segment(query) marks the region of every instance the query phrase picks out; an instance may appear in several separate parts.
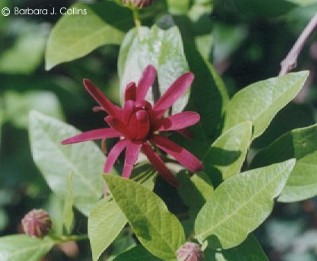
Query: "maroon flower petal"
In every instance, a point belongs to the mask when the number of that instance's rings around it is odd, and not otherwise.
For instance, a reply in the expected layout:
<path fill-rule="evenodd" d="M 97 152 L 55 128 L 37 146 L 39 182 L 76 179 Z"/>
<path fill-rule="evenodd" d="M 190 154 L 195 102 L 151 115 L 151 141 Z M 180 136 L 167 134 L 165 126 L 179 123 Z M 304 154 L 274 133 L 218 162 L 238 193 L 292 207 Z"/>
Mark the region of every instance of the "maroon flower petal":
<path fill-rule="evenodd" d="M 139 110 L 139 111 L 132 115 L 128 126 L 129 130 L 134 140 L 144 140 L 148 135 L 150 130 L 150 126 L 149 115 L 147 111 L 143 110 Z"/>
<path fill-rule="evenodd" d="M 127 178 L 129 178 L 131 174 L 133 167 L 138 158 L 139 153 L 142 145 L 141 143 L 128 142 L 126 150 L 125 159 L 122 177 Z"/>
<path fill-rule="evenodd" d="M 98 103 L 109 115 L 112 115 L 120 118 L 121 110 L 118 106 L 114 105 L 111 101 L 107 99 L 103 93 L 88 79 L 84 79 L 83 82 L 84 85 L 86 89 L 89 93 Z"/>
<path fill-rule="evenodd" d="M 163 120 L 158 120 L 158 124 L 154 123 L 156 125 L 154 130 L 161 131 L 182 130 L 197 123 L 200 119 L 199 113 L 188 111 L 187 112 L 183 112 L 175 114 L 167 118 L 161 119 Z"/>
<path fill-rule="evenodd" d="M 125 124 L 120 121 L 120 120 L 113 116 L 107 116 L 106 118 L 105 116 L 105 121 L 114 129 L 121 133 L 121 134 L 127 138 L 130 138 L 131 136 L 131 132 L 130 134 L 129 130 Z"/>
<path fill-rule="evenodd" d="M 166 166 L 162 160 L 153 150 L 149 144 L 145 143 L 143 143 L 142 148 L 143 151 L 146 156 L 153 166 L 158 172 L 167 182 L 176 187 L 180 186 L 177 180 Z"/>
<path fill-rule="evenodd" d="M 185 149 L 168 139 L 164 137 L 156 135 L 155 135 L 149 140 L 158 146 L 161 149 L 172 156 L 182 165 L 191 171 L 194 172 L 201 170 L 203 168 L 201 163 L 198 158 L 197 158 L 191 153 Z"/>
<path fill-rule="evenodd" d="M 194 78 L 194 75 L 190 72 L 189 72 L 180 76 L 158 100 L 155 104 L 153 108 L 153 111 L 155 111 L 155 116 L 156 118 L 160 118 L 165 112 L 165 111 L 173 105 L 177 99 L 181 97 L 187 90 L 190 86 Z"/>
<path fill-rule="evenodd" d="M 121 153 L 126 147 L 129 142 L 128 140 L 124 139 L 119 141 L 118 141 L 112 148 L 109 153 L 107 157 L 106 163 L 104 167 L 104 171 L 105 173 L 109 173 L 113 167 L 114 164 L 117 159 Z"/>
<path fill-rule="evenodd" d="M 156 70 L 153 65 L 148 65 L 144 70 L 140 79 L 138 83 L 137 92 L 137 96 L 136 100 L 140 101 L 145 99 L 145 97 L 150 87 L 151 86 L 152 86 L 156 77 Z"/>
<path fill-rule="evenodd" d="M 77 143 L 92 140 L 102 139 L 118 137 L 121 135 L 120 132 L 117 131 L 111 128 L 101 128 L 103 129 L 99 129 L 83 132 L 70 138 L 66 139 L 61 142 L 63 145 L 68 144 Z"/>
<path fill-rule="evenodd" d="M 135 84 L 136 83 L 132 82 L 130 83 L 126 86 L 125 95 L 125 101 L 131 100 L 134 101 L 136 100 L 136 93 L 137 89 Z"/>
<path fill-rule="evenodd" d="M 129 122 L 129 120 L 135 108 L 135 102 L 132 100 L 127 100 L 124 104 L 124 106 L 122 112 L 122 121 L 125 123 Z"/>

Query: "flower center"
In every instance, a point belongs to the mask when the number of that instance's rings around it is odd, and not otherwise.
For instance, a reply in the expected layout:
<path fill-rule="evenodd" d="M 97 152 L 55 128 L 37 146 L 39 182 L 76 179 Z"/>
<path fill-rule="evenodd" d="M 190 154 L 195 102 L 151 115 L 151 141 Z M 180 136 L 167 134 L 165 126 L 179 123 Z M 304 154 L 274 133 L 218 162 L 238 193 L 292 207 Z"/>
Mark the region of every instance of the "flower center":
<path fill-rule="evenodd" d="M 143 141 L 147 139 L 150 133 L 151 125 L 151 120 L 152 108 L 151 104 L 146 101 L 141 101 L 143 102 L 137 102 L 135 103 L 133 111 L 130 117 L 127 125 L 129 126 L 130 137 L 129 138 L 136 141 Z"/>

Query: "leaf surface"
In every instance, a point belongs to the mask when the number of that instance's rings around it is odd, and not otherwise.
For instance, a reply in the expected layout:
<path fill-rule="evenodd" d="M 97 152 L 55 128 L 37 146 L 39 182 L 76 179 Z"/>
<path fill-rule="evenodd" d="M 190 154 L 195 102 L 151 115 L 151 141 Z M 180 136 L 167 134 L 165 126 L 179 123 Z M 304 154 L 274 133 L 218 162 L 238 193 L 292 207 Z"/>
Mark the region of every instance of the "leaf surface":
<path fill-rule="evenodd" d="M 26 235 L 9 235 L 11 236 L 0 237 L 0 257 L 1 261 L 15 261 L 20 260 L 37 261 L 41 259 L 53 246 L 55 242 L 48 238 L 40 239 L 32 238 Z"/>
<path fill-rule="evenodd" d="M 259 226 L 268 216 L 271 212 L 273 207 L 273 199 L 279 195 L 283 188 L 295 164 L 295 160 L 292 159 L 287 161 L 256 169 L 244 172 L 237 175 L 233 176 L 222 183 L 215 191 L 212 197 L 206 203 L 198 214 L 195 225 L 196 238 L 201 242 L 205 240 L 210 236 L 215 235 L 219 240 L 222 248 L 227 249 L 238 245 L 246 239 L 249 233 Z"/>
<path fill-rule="evenodd" d="M 176 258 L 175 254 L 177 250 L 185 241 L 184 231 L 179 221 L 174 215 L 170 213 L 164 203 L 156 194 L 133 181 L 124 179 L 120 177 L 110 175 L 104 177 L 116 202 L 124 213 L 138 238 L 143 246 L 154 255 L 164 260 L 175 260 Z"/>
<path fill-rule="evenodd" d="M 97 261 L 101 255 L 106 249 L 115 239 L 126 224 L 127 220 L 125 216 L 117 204 L 113 201 L 107 201 L 103 199 L 96 203 L 91 212 L 88 221 L 88 233 L 90 241 L 92 252 L 93 260 Z"/>
<path fill-rule="evenodd" d="M 308 75 L 308 71 L 301 71 L 303 72 L 289 73 L 289 74 L 261 81 L 251 84 L 235 94 L 226 107 L 226 115 L 224 129 L 227 130 L 240 123 L 246 121 L 251 121 L 254 127 L 253 138 L 260 136 L 268 126 L 275 115 L 288 103 L 293 99 L 302 87 Z"/>
<path fill-rule="evenodd" d="M 317 125 L 313 125 L 308 127 L 293 130 L 283 135 L 266 148 L 258 153 L 252 162 L 251 167 L 257 166 L 256 167 L 274 163 L 292 158 L 296 158 L 296 164 L 278 200 L 282 202 L 292 202 L 307 199 L 317 195 L 317 174 L 316 176 L 317 168 Z"/>
<path fill-rule="evenodd" d="M 47 45 L 45 58 L 46 62 L 46 69 L 48 70 L 61 63 L 70 61 L 84 56 L 100 46 L 107 44 L 120 44 L 124 36 L 124 32 L 132 23 L 132 16 L 130 11 L 126 8 L 122 8 L 115 4 L 109 1 L 105 1 L 94 5 L 88 5 L 80 3 L 77 3 L 70 8 L 74 10 L 85 10 L 86 14 L 77 14 L 63 15 L 53 29 L 49 37 Z"/>
<path fill-rule="evenodd" d="M 83 214 L 88 215 L 91 208 L 98 200 L 102 193 L 102 180 L 101 175 L 103 168 L 105 157 L 95 143 L 91 142 L 85 142 L 77 144 L 67 145 L 61 145 L 61 140 L 78 134 L 78 130 L 69 125 L 35 111 L 30 112 L 30 139 L 33 159 L 53 192 L 65 198 L 67 194 L 67 181 L 69 174 L 73 174 L 73 190 L 74 204 Z"/>

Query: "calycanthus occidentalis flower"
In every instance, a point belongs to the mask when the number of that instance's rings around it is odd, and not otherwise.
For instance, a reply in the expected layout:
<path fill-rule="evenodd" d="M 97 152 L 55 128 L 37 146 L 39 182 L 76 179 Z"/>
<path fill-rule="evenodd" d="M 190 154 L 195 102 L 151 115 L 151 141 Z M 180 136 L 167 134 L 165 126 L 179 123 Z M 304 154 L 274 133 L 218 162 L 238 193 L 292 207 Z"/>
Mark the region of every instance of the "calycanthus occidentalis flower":
<path fill-rule="evenodd" d="M 177 179 L 173 175 L 159 156 L 154 149 L 156 147 L 170 155 L 183 166 L 192 172 L 198 171 L 202 169 L 202 163 L 192 153 L 160 134 L 169 131 L 178 131 L 181 133 L 186 133 L 185 129 L 195 124 L 200 120 L 200 116 L 196 112 L 188 111 L 177 113 L 165 118 L 166 111 L 170 109 L 177 99 L 181 97 L 189 88 L 195 76 L 190 72 L 184 74 L 179 77 L 156 102 L 153 107 L 145 98 L 148 91 L 155 81 L 156 75 L 156 70 L 152 65 L 148 65 L 143 72 L 138 84 L 132 82 L 127 85 L 125 90 L 124 103 L 122 108 L 115 105 L 88 79 L 84 79 L 83 82 L 86 89 L 99 105 L 96 109 L 104 111 L 109 115 L 104 118 L 110 127 L 87 131 L 62 141 L 62 144 L 69 144 L 92 140 L 114 138 L 120 138 L 118 142 L 112 147 L 108 154 L 104 168 L 104 173 L 109 173 L 120 154 L 125 150 L 125 158 L 122 176 L 126 179 L 130 177 L 133 167 L 137 160 L 140 150 L 144 153 L 153 166 L 164 179 L 174 186 L 178 185 Z"/>

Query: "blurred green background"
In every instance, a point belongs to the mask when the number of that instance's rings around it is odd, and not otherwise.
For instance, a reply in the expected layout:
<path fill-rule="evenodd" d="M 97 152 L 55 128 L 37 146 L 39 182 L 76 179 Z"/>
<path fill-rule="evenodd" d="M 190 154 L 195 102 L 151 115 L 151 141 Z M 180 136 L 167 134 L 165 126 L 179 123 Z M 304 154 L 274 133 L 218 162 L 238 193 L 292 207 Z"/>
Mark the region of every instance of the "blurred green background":
<path fill-rule="evenodd" d="M 61 16 L 42 15 L 20 16 L 12 14 L 6 17 L 0 14 L 0 236 L 21 232 L 20 221 L 24 214 L 33 208 L 46 208 L 53 216 L 59 214 L 61 199 L 51 193 L 32 160 L 28 137 L 28 114 L 30 110 L 37 110 L 43 113 L 63 120 L 83 130 L 100 127 L 101 115 L 93 114 L 91 109 L 94 103 L 82 86 L 82 78 L 90 78 L 113 100 L 118 102 L 117 58 L 119 46 L 106 46 L 99 48 L 83 58 L 69 63 L 58 65 L 49 71 L 45 71 L 44 58 L 46 44 L 50 31 Z M 213 2 L 213 11 L 195 21 L 194 29 L 206 39 L 199 46 L 202 53 L 214 64 L 226 83 L 230 96 L 250 83 L 278 75 L 280 63 L 312 16 L 317 12 L 317 0 L 294 0 L 290 1 L 274 0 L 221 0 Z M 306 261 L 317 260 L 317 198 L 306 201 L 290 204 L 277 204 L 271 217 L 255 232 L 271 260 Z M 316 123 L 317 89 L 316 91 L 317 44 L 315 32 L 304 47 L 298 62 L 298 70 L 310 70 L 311 74 L 307 84 L 293 102 L 284 108 L 273 121 L 267 132 L 254 142 L 252 152 L 264 147 L 288 130 Z M 68 7 L 76 1 L 22 0 L 0 0 L 0 9 L 7 7 L 33 8 Z M 91 260 L 88 244 L 82 244 L 79 251 L 74 244 L 66 246 L 66 250 L 56 249 L 45 260 Z M 181 14 L 175 14 L 173 18 L 181 30 L 185 41 L 188 34 L 187 22 Z M 76 233 L 84 233 L 86 229 L 86 219 L 77 213 Z M 205 28 L 212 28 L 210 35 L 206 35 Z M 202 9 L 204 3 L 209 1 L 200 0 Z M 155 21 L 158 17 L 153 17 L 149 24 Z"/>

